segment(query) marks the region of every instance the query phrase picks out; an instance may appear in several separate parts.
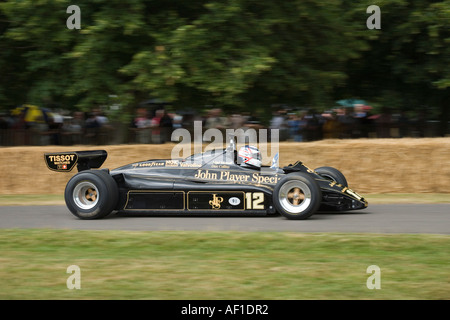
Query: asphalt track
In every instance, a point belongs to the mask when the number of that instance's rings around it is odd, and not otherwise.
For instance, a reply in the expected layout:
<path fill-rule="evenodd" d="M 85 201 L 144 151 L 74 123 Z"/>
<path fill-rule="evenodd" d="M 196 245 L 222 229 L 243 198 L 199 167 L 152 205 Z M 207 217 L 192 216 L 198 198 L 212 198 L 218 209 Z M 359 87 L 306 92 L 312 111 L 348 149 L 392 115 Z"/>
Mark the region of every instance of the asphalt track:
<path fill-rule="evenodd" d="M 363 210 L 339 213 L 317 213 L 306 220 L 288 220 L 281 216 L 253 217 L 180 217 L 141 215 L 136 214 L 132 216 L 114 213 L 103 219 L 97 220 L 81 220 L 72 215 L 65 206 L 6 206 L 0 207 L 0 229 L 11 228 L 39 228 L 89 230 L 132 230 L 205 231 L 244 231 L 335 232 L 366 233 L 413 233 L 450 234 L 450 204 L 378 204 Z"/>

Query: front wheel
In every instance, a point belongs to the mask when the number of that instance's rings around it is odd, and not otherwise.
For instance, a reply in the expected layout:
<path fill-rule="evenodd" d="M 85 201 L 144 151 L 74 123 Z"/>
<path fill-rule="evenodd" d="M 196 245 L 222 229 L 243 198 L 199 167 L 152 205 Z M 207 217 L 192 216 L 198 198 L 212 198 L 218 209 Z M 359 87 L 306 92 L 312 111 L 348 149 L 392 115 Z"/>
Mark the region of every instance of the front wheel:
<path fill-rule="evenodd" d="M 310 176 L 304 173 L 294 173 L 288 175 L 278 182 L 273 193 L 273 198 L 274 206 L 280 214 L 289 219 L 299 220 L 308 218 L 316 212 L 321 204 L 322 198 L 321 190 L 317 182 Z"/>
<path fill-rule="evenodd" d="M 345 177 L 338 169 L 331 167 L 320 167 L 314 170 L 314 171 L 324 178 L 337 183 L 343 186 L 344 187 L 348 187 L 348 183 Z"/>
<path fill-rule="evenodd" d="M 107 172 L 100 170 L 91 170 L 78 173 L 71 178 L 68 183 L 65 190 L 65 199 L 68 209 L 76 216 L 81 219 L 95 219 L 105 217 L 115 209 L 118 201 L 118 188 L 115 181 Z"/>

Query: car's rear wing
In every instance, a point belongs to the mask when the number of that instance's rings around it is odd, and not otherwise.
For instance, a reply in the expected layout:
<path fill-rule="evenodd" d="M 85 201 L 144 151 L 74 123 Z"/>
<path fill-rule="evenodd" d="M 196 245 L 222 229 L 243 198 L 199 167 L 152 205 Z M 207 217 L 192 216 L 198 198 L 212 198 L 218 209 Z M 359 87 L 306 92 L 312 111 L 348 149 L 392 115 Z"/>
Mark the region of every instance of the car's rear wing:
<path fill-rule="evenodd" d="M 45 153 L 44 156 L 46 164 L 49 169 L 53 171 L 62 172 L 70 172 L 76 165 L 78 171 L 100 168 L 106 159 L 107 157 L 107 152 L 104 150 L 95 150 L 91 151 L 77 151 L 73 152 L 51 153 Z"/>

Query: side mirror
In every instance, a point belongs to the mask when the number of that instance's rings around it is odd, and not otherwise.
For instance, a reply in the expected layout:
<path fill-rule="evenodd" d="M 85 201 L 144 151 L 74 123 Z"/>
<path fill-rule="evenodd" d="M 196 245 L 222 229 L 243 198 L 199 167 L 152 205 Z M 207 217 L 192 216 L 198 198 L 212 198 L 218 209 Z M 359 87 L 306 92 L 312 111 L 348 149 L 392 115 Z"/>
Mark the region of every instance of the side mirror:
<path fill-rule="evenodd" d="M 274 157 L 272 161 L 272 163 L 270 167 L 271 169 L 275 169 L 275 170 L 279 168 L 279 153 L 277 153 Z"/>
<path fill-rule="evenodd" d="M 236 151 L 236 144 L 234 136 L 230 135 L 229 145 L 228 146 L 226 150 L 228 152 L 232 152 Z"/>

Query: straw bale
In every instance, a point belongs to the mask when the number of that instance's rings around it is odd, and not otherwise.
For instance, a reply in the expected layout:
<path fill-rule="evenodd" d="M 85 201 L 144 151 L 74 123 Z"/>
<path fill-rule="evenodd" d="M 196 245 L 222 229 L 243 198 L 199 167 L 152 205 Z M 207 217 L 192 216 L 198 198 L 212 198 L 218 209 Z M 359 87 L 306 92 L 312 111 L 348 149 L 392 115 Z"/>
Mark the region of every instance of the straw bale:
<path fill-rule="evenodd" d="M 350 187 L 361 194 L 370 193 L 450 193 L 450 138 L 427 138 L 419 139 L 406 138 L 402 139 L 368 139 L 346 140 L 327 140 L 303 143 L 283 142 L 279 144 L 280 164 L 284 166 L 299 160 L 311 168 L 323 166 L 331 166 L 341 170 L 349 182 Z M 154 145 L 143 145 L 89 146 L 6 147 L 0 149 L 0 194 L 63 194 L 66 183 L 76 172 L 66 173 L 56 173 L 48 170 L 44 162 L 43 152 L 56 152 L 103 149 L 108 152 L 108 158 L 102 168 L 112 169 L 133 162 L 151 159 L 161 159 L 170 158 L 174 144 Z"/>

